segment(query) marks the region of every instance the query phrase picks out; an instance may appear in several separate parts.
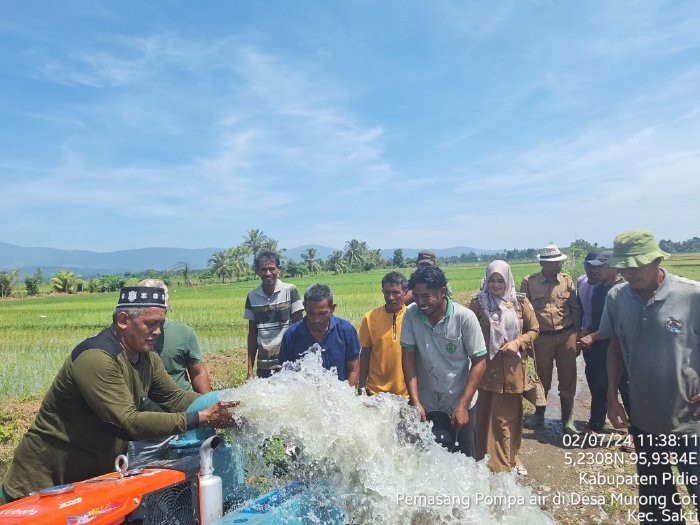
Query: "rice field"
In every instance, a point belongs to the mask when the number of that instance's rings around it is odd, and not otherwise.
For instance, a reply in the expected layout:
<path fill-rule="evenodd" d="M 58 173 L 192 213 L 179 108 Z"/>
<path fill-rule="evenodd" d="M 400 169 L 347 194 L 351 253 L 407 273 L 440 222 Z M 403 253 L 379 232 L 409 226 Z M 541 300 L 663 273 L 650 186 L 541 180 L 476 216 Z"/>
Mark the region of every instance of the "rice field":
<path fill-rule="evenodd" d="M 687 254 L 673 254 L 668 260 L 663 262 L 663 267 L 668 269 L 671 273 L 694 280 L 700 281 L 700 253 L 691 253 Z"/>
<path fill-rule="evenodd" d="M 2 331 L 0 342 L 0 395 L 18 398 L 39 394 L 47 388 L 64 360 L 77 344 L 110 324 L 118 293 L 100 293 L 7 300 L 0 302 L 0 324 Z M 172 309 L 168 317 L 190 324 L 196 331 L 204 353 L 238 353 L 245 355 L 247 323 L 243 318 L 243 309 L 247 293 L 258 284 L 257 280 L 193 287 L 170 287 Z M 357 327 L 364 312 L 383 304 L 379 281 L 388 270 L 383 269 L 364 273 L 333 275 L 327 273 L 295 279 L 284 280 L 296 284 L 301 293 L 311 284 L 322 281 L 332 287 L 337 305 L 336 315 L 348 319 Z M 445 270 L 456 300 L 466 304 L 477 289 L 484 274 L 485 264 L 462 266 L 449 266 Z M 700 254 L 673 256 L 665 265 L 671 272 L 700 281 Z M 539 269 L 538 263 L 512 264 L 516 285 L 526 275 Z M 408 276 L 411 270 L 406 268 L 403 273 Z"/>

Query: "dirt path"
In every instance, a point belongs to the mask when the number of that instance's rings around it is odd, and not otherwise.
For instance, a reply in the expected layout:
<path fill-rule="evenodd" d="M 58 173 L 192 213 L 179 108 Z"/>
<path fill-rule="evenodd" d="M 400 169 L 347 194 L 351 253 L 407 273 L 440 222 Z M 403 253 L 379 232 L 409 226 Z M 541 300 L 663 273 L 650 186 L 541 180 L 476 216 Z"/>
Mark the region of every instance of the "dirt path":
<path fill-rule="evenodd" d="M 626 476 L 635 472 L 628 453 L 621 452 L 618 446 L 624 435 L 610 426 L 606 427 L 607 433 L 600 444 L 574 438 L 573 443 L 562 437 L 559 404 L 555 371 L 552 388 L 549 393 L 545 424 L 545 428 L 533 430 L 524 429 L 521 457 L 529 472 L 524 481 L 544 503 L 541 507 L 550 512 L 559 524 L 613 524 L 638 523 L 630 511 L 636 511 L 636 504 L 629 505 L 636 494 L 637 486 L 626 482 Z M 574 420 L 578 429 L 583 430 L 586 426 L 590 412 L 590 394 L 585 378 L 583 357 L 579 355 L 577 393 L 574 406 Z"/>

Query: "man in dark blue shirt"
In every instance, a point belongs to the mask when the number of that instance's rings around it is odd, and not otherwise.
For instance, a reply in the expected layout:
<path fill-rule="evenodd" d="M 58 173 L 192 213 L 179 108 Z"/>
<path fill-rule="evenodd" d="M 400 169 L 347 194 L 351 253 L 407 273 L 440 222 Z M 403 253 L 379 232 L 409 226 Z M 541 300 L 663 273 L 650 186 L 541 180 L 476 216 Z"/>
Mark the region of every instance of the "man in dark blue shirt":
<path fill-rule="evenodd" d="M 597 333 L 602 317 L 607 295 L 612 288 L 623 282 L 618 269 L 608 264 L 614 253 L 608 250 L 597 255 L 596 259 L 591 260 L 587 263 L 597 269 L 597 279 L 591 295 L 591 312 L 589 328 L 589 334 L 580 340 L 586 365 L 585 372 L 591 395 L 591 413 L 586 433 L 595 434 L 602 433 L 607 413 L 607 398 L 608 390 L 607 367 L 607 355 L 610 339 L 600 338 Z M 623 377 L 624 381 L 620 383 L 620 390 L 623 395 L 623 399 L 627 401 L 626 396 L 627 379 Z"/>
<path fill-rule="evenodd" d="M 319 284 L 314 284 L 304 292 L 304 303 L 305 317 L 288 328 L 283 337 L 278 359 L 281 366 L 286 361 L 295 361 L 316 345 L 321 348 L 321 356 L 323 367 L 327 369 L 336 368 L 338 377 L 342 381 L 347 380 L 351 386 L 355 386 L 359 378 L 359 359 L 361 348 L 357 332 L 351 323 L 346 320 L 333 316 L 335 306 L 331 289 L 327 285 Z"/>

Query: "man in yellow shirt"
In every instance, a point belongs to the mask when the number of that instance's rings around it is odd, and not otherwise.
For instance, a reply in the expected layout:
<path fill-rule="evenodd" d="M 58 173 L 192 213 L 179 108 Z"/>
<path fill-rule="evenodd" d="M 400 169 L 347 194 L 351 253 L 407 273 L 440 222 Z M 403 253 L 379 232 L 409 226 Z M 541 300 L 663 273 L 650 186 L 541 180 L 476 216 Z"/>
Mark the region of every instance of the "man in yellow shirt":
<path fill-rule="evenodd" d="M 406 279 L 400 272 L 389 272 L 382 280 L 382 292 L 384 296 L 385 304 L 366 313 L 362 320 L 359 332 L 360 341 L 362 348 L 360 360 L 360 371 L 359 388 L 365 390 L 369 396 L 381 392 L 390 392 L 407 398 L 408 394 L 405 383 L 401 361 L 402 353 L 400 342 L 401 324 L 406 308 L 404 304 L 408 284 Z"/>

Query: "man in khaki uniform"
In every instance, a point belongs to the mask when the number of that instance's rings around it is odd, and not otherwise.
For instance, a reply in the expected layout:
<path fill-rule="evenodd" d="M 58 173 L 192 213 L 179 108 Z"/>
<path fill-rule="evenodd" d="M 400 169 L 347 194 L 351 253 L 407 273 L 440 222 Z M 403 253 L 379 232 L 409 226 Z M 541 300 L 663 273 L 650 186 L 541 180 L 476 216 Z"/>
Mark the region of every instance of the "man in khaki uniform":
<path fill-rule="evenodd" d="M 578 432 L 573 423 L 573 403 L 576 390 L 576 339 L 580 326 L 580 317 L 575 284 L 569 275 L 561 273 L 562 263 L 567 257 L 556 245 L 551 244 L 540 250 L 538 257 L 542 270 L 523 279 L 521 286 L 521 292 L 525 293 L 534 307 L 540 329 L 539 336 L 535 344 L 535 357 L 537 372 L 544 388 L 545 399 L 550 389 L 554 362 L 556 361 L 561 407 L 561 416 L 564 434 Z M 546 405 L 536 407 L 535 413 L 523 423 L 528 429 L 543 426 Z"/>

